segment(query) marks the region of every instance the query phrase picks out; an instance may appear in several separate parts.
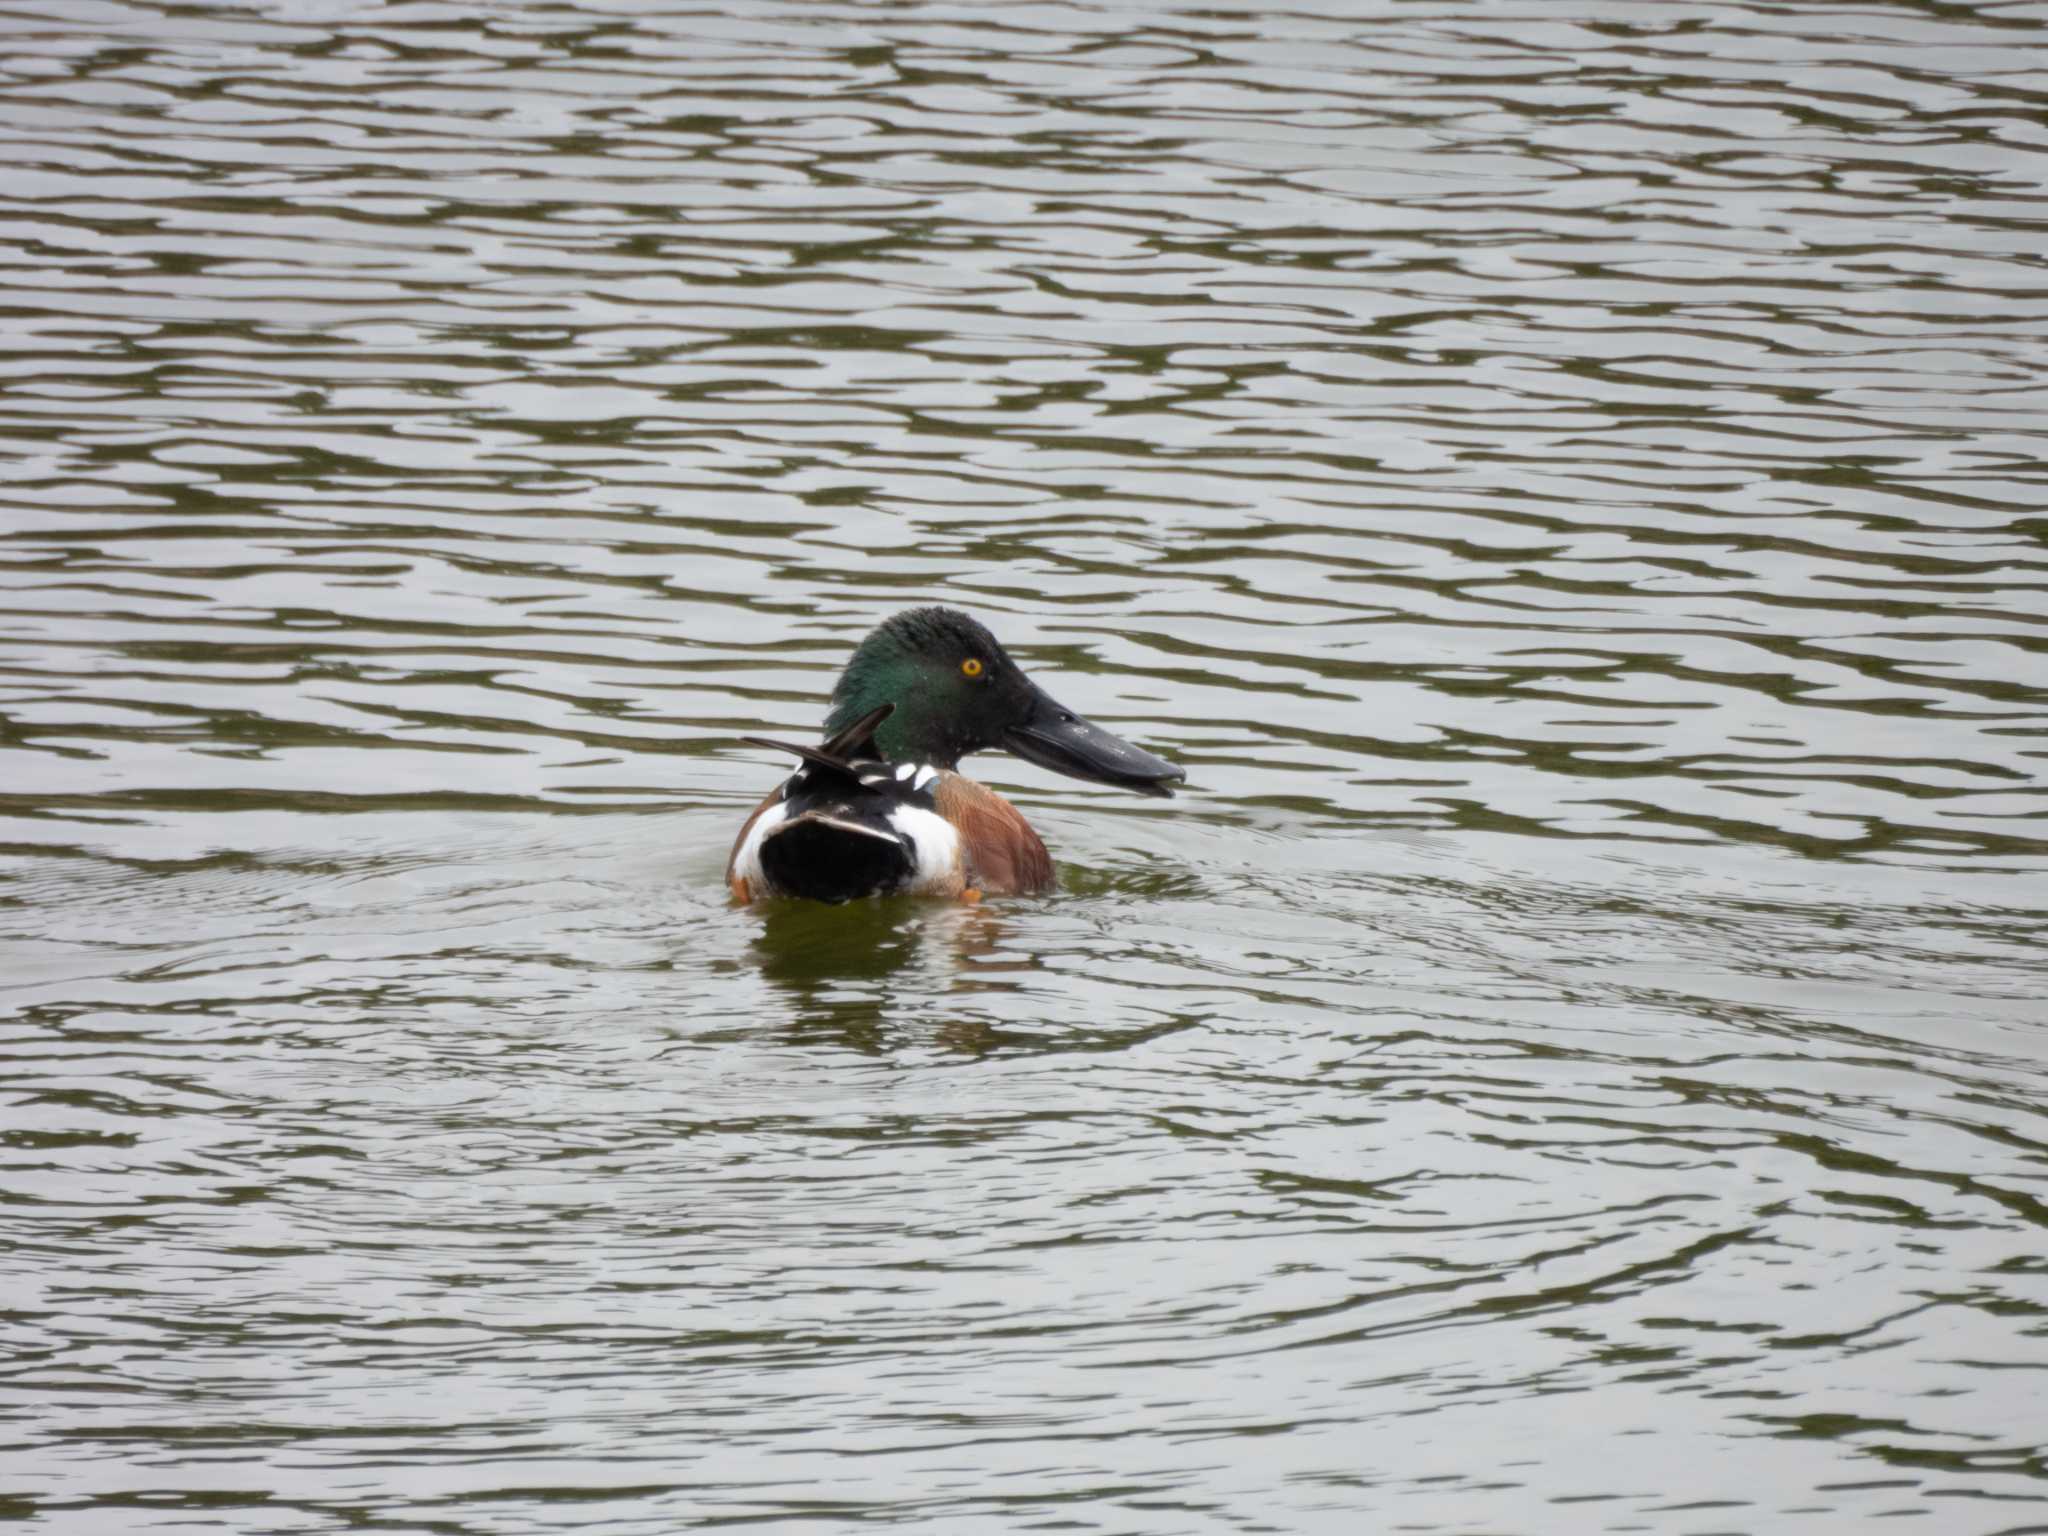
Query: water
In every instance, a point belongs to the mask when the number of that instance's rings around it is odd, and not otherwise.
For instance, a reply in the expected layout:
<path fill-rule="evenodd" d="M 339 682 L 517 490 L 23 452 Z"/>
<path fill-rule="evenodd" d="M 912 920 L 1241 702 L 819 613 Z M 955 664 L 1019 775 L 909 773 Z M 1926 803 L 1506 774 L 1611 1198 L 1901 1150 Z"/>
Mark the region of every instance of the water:
<path fill-rule="evenodd" d="M 137 5 L 65 1 L 0 9 L 0 1040 L 0 1518 L 49 1532 L 661 1532 L 713 1528 L 1158 1532 L 2048 1532 L 2045 739 L 2048 5 L 1317 4 Z M 1048 900 L 735 911 L 719 880 L 731 834 L 780 769 L 739 734 L 810 734 L 851 644 L 888 612 L 935 599 L 974 610 L 1065 703 L 1185 765 L 1194 791 L 1156 803 L 977 758 L 1046 833 L 1064 888 Z"/>

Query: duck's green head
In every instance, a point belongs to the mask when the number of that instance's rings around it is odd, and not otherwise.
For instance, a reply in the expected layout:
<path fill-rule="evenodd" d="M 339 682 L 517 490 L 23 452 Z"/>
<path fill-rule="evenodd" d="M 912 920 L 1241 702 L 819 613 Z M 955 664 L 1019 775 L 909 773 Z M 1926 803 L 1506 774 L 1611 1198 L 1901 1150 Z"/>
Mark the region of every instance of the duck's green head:
<path fill-rule="evenodd" d="M 906 610 L 883 623 L 861 643 L 835 687 L 825 733 L 829 736 L 887 703 L 896 707 L 874 732 L 874 747 L 890 762 L 921 761 L 950 769 L 972 752 L 1000 747 L 1056 773 L 1167 797 L 1184 772 L 1061 707 L 1025 675 L 984 626 L 965 613 L 942 606 Z"/>

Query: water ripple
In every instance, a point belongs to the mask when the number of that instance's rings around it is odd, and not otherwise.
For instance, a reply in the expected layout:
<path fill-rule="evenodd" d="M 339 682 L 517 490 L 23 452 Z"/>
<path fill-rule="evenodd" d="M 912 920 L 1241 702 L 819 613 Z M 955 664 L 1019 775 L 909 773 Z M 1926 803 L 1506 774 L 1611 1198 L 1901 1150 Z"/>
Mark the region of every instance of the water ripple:
<path fill-rule="evenodd" d="M 0 984 L 3 1516 L 71 1529 L 649 1531 L 793 1519 L 995 1532 L 1058 1521 L 1108 1530 L 1843 1530 L 1891 1516 L 1986 1532 L 2040 1521 L 2045 1460 L 2031 1424 L 2042 1295 L 2048 556 L 2040 401 L 2047 184 L 2041 6 L 1074 5 L 163 6 L 76 0 L 0 6 Z M 732 912 L 718 880 L 727 839 L 776 771 L 737 736 L 812 731 L 846 649 L 883 613 L 931 599 L 972 607 L 1071 705 L 1185 764 L 1195 791 L 1163 807 L 988 761 L 1055 846 L 1063 893 L 976 909 Z"/>

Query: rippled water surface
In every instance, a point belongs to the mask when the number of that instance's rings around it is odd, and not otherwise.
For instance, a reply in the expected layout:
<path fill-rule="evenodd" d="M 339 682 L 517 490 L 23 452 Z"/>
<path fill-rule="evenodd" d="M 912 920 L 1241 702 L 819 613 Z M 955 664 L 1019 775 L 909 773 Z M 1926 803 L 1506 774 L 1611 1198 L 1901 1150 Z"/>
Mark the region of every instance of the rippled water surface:
<path fill-rule="evenodd" d="M 0 1519 L 54 1532 L 667 1533 L 727 1524 L 959 1532 L 2048 1532 L 2048 474 L 2048 4 L 1382 0 L 1278 6 L 1025 3 L 44 3 L 0 12 Z M 1195 789 L 1169 804 L 976 759 L 1039 823 L 1062 869 L 1050 899 L 735 910 L 720 880 L 733 830 L 782 769 L 740 734 L 811 735 L 848 649 L 881 616 L 934 599 L 977 612 L 1065 702 L 1185 765 Z"/>

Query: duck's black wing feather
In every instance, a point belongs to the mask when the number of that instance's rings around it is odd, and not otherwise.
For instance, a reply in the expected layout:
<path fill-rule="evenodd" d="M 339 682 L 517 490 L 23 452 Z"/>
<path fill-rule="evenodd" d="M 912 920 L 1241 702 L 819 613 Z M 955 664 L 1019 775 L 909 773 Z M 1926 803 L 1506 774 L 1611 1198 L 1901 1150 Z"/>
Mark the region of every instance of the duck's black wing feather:
<path fill-rule="evenodd" d="M 894 703 L 881 705 L 816 747 L 752 736 L 740 738 L 744 743 L 794 755 L 826 774 L 828 783 L 835 778 L 850 780 L 858 787 L 862 782 L 862 765 L 866 764 L 871 771 L 877 760 L 872 756 L 872 736 L 874 731 L 895 709 Z"/>
<path fill-rule="evenodd" d="M 826 740 L 819 750 L 834 757 L 850 760 L 872 755 L 872 737 L 875 729 L 894 712 L 896 705 L 892 702 L 881 705 Z"/>
<path fill-rule="evenodd" d="M 740 738 L 742 742 L 771 750 L 792 754 L 802 759 L 808 764 L 823 771 L 829 776 L 842 776 L 859 783 L 859 769 L 854 763 L 827 753 L 821 749 L 773 739 L 748 736 Z"/>

